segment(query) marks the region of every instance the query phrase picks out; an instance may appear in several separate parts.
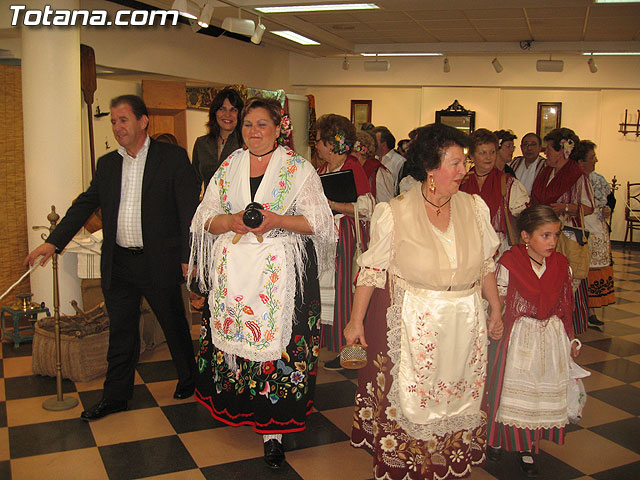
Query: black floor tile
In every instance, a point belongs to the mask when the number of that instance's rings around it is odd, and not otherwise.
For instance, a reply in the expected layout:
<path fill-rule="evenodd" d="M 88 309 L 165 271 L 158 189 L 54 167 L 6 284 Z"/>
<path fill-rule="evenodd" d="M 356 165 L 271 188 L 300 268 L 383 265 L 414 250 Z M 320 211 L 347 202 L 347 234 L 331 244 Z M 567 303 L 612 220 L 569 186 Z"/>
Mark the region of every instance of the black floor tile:
<path fill-rule="evenodd" d="M 616 296 L 615 301 L 615 305 L 619 305 L 631 303 L 636 303 L 638 302 L 633 302 L 624 298 Z M 597 310 L 595 311 L 599 312 L 602 310 Z"/>
<path fill-rule="evenodd" d="M 104 466 L 110 479 L 127 480 L 165 474 L 196 468 L 198 467 L 177 435 L 99 447 Z"/>
<path fill-rule="evenodd" d="M 590 346 L 618 356 L 625 357 L 640 354 L 640 344 L 619 338 L 607 338 L 585 343 Z M 605 331 L 610 334 L 611 334 L 608 328 L 608 323 L 605 327 Z M 631 333 L 636 333 L 640 332 L 640 329 L 633 329 L 637 331 Z M 628 335 L 625 333 L 615 335 Z M 623 324 L 617 324 L 624 326 Z"/>
<path fill-rule="evenodd" d="M 640 469 L 640 462 L 636 462 L 619 467 L 590 475 L 593 478 L 597 480 L 626 480 L 637 479 L 639 475 Z"/>
<path fill-rule="evenodd" d="M 349 437 L 330 421 L 320 413 L 314 412 L 307 417 L 306 424 L 306 428 L 304 431 L 283 435 L 283 444 L 286 451 L 306 448 L 349 440 Z"/>
<path fill-rule="evenodd" d="M 15 349 L 13 342 L 2 342 L 2 352 L 3 358 L 10 358 L 24 356 L 28 356 L 32 354 L 32 346 L 31 342 L 26 342 L 20 344 L 18 349 Z"/>
<path fill-rule="evenodd" d="M 344 369 L 338 373 L 349 379 L 357 379 L 359 370 L 355 369 Z"/>
<path fill-rule="evenodd" d="M 8 427 L 10 448 L 10 458 L 16 458 L 92 447 L 97 446 L 88 423 L 78 418 L 74 419 L 20 426 Z"/>
<path fill-rule="evenodd" d="M 128 410 L 133 410 L 147 408 L 157 407 L 158 405 L 155 399 L 145 385 L 134 385 L 133 392 L 133 398 L 128 403 Z M 102 399 L 103 391 L 101 390 L 93 390 L 78 393 L 84 409 L 87 409 L 98 403 Z"/>
<path fill-rule="evenodd" d="M 11 472 L 10 461 L 8 460 L 6 461 L 0 461 L 0 480 L 11 480 L 12 476 L 11 477 Z"/>
<path fill-rule="evenodd" d="M 640 333 L 640 328 L 635 327 L 618 322 L 617 321 L 607 320 L 602 328 L 604 333 L 614 336 L 630 335 L 633 334 Z"/>
<path fill-rule="evenodd" d="M 640 453 L 640 418 L 635 417 L 589 428 L 592 431 L 624 447 L 637 453 Z M 640 477 L 640 470 L 637 475 Z"/>
<path fill-rule="evenodd" d="M 213 418 L 207 409 L 202 405 L 196 402 L 185 403 L 161 407 L 163 412 L 175 430 L 178 434 L 226 426 L 227 425 Z"/>
<path fill-rule="evenodd" d="M 7 425 L 7 421 L 6 402 L 4 401 L 0 401 L 0 428 L 8 426 Z"/>
<path fill-rule="evenodd" d="M 273 470 L 268 467 L 262 457 L 246 460 L 202 468 L 201 472 L 207 480 L 239 479 L 246 480 L 265 480 L 273 478 L 275 480 L 303 480 L 287 462 L 278 470 Z"/>
<path fill-rule="evenodd" d="M 565 434 L 583 429 L 583 427 L 578 424 L 570 423 L 564 427 L 565 430 Z"/>
<path fill-rule="evenodd" d="M 139 374 L 145 383 L 173 380 L 177 380 L 178 376 L 172 360 L 167 360 L 165 361 L 149 362 L 139 363 L 136 368 Z"/>
<path fill-rule="evenodd" d="M 4 376 L 3 363 L 3 359 L 0 358 L 0 378 L 3 378 Z"/>
<path fill-rule="evenodd" d="M 629 383 L 640 381 L 640 364 L 621 358 L 600 362 L 592 363 L 588 365 L 589 368 L 624 382 Z"/>
<path fill-rule="evenodd" d="M 326 383 L 316 385 L 316 391 L 314 397 L 314 405 L 316 409 L 321 410 L 340 408 L 354 405 L 357 386 L 349 380 Z"/>
<path fill-rule="evenodd" d="M 52 377 L 36 375 L 31 376 L 4 378 L 6 400 L 12 400 L 39 396 L 56 395 L 56 378 Z M 62 389 L 63 393 L 76 392 L 75 385 L 71 380 L 63 379 L 62 384 Z"/>
<path fill-rule="evenodd" d="M 538 480 L 569 480 L 578 478 L 585 475 L 583 473 L 540 449 L 539 455 L 534 455 L 539 471 Z M 493 462 L 487 461 L 484 468 L 488 472 L 500 480 L 518 480 L 527 478 L 520 468 L 519 461 L 519 455 L 515 452 L 503 452 L 502 459 L 498 462 Z"/>
<path fill-rule="evenodd" d="M 588 395 L 598 399 L 634 415 L 640 415 L 640 388 L 637 388 L 631 385 L 621 385 L 621 386 L 593 391 L 588 393 Z"/>

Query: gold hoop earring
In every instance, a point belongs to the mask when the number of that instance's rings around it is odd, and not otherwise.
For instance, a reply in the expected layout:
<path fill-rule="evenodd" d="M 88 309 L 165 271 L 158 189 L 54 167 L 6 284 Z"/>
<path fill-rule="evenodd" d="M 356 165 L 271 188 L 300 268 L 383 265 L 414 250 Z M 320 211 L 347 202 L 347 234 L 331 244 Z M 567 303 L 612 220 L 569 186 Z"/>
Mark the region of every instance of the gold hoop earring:
<path fill-rule="evenodd" d="M 436 189 L 435 182 L 433 176 L 429 175 L 429 182 L 428 189 L 431 194 L 435 194 L 436 193 Z"/>

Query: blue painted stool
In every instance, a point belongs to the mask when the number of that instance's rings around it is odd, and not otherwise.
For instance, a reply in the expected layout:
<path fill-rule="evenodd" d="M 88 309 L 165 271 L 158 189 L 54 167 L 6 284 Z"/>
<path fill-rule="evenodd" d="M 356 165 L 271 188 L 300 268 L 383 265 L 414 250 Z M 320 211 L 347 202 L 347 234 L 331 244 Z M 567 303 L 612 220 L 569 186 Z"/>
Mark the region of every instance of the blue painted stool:
<path fill-rule="evenodd" d="M 31 340 L 33 339 L 33 335 L 23 336 L 19 332 L 33 329 L 33 325 L 20 326 L 19 322 L 21 318 L 26 317 L 34 323 L 40 313 L 46 313 L 47 316 L 50 316 L 49 309 L 43 306 L 38 306 L 25 310 L 21 307 L 15 306 L 3 306 L 1 309 L 1 325 L 3 338 L 6 336 L 13 339 L 15 349 L 18 349 L 21 342 Z M 13 324 L 13 329 L 8 331 L 5 327 L 5 315 L 7 314 L 11 317 Z"/>

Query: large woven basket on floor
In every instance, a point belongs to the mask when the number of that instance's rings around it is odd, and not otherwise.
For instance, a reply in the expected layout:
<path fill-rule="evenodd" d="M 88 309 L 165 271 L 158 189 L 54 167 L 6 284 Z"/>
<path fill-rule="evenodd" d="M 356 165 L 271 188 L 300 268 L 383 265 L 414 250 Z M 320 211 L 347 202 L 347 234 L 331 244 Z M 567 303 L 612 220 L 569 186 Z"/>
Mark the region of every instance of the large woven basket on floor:
<path fill-rule="evenodd" d="M 102 332 L 82 337 L 61 334 L 61 354 L 62 376 L 73 381 L 86 382 L 105 375 L 107 368 L 107 354 L 109 334 L 108 329 Z M 33 341 L 32 367 L 34 374 L 50 376 L 56 376 L 55 365 L 55 334 L 36 325 Z"/>

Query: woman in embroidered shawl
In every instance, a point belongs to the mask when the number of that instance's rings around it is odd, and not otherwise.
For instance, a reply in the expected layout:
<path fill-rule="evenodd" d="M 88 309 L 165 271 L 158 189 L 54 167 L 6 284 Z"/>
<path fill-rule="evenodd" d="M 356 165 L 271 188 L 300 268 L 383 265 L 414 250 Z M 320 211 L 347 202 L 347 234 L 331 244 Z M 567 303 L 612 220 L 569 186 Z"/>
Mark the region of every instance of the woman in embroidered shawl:
<path fill-rule="evenodd" d="M 520 466 L 529 477 L 538 473 L 532 451 L 537 453 L 541 438 L 564 444 L 564 426 L 569 422 L 567 414 L 567 389 L 569 378 L 569 342 L 573 338 L 572 313 L 574 303 L 571 282 L 571 274 L 566 257 L 555 251 L 560 229 L 560 219 L 548 205 L 536 205 L 527 208 L 517 220 L 523 243 L 513 247 L 501 257 L 496 274 L 500 298 L 505 307 L 503 318 L 505 335 L 497 342 L 491 342 L 486 396 L 488 401 L 488 459 L 494 461 L 499 461 L 503 447 L 508 451 L 519 451 Z M 577 350 L 573 344 L 570 355 L 577 356 Z"/>
<path fill-rule="evenodd" d="M 499 241 L 491 225 L 487 206 L 479 196 L 459 192 L 459 186 L 466 173 L 464 148 L 468 144 L 467 135 L 454 128 L 438 123 L 420 128 L 408 151 L 408 161 L 422 165 L 419 184 L 387 203 L 378 203 L 372 216 L 370 247 L 357 261 L 360 267 L 351 318 L 344 332 L 347 342 L 366 345 L 369 364 L 360 371 L 351 441 L 353 446 L 367 448 L 373 452 L 373 471 L 375 479 L 439 479 L 469 476 L 473 465 L 480 465 L 485 458 L 486 416 L 480 409 L 486 374 L 487 332 L 493 338 L 500 338 L 502 328 L 493 257 Z M 487 319 L 481 294 L 488 300 L 491 315 Z M 390 295 L 383 295 L 388 276 Z"/>
<path fill-rule="evenodd" d="M 593 195 L 593 190 L 587 176 L 576 161 L 577 153 L 576 148 L 580 140 L 573 130 L 564 127 L 552 130 L 544 138 L 546 145 L 546 165 L 537 175 L 532 188 L 531 199 L 531 204 L 543 204 L 551 206 L 558 216 L 566 218 L 566 225 L 577 228 L 581 227 L 580 207 L 584 216 L 592 214 L 594 210 Z M 573 285 L 575 296 L 575 307 L 573 317 L 573 328 L 576 336 L 587 330 L 588 308 L 588 291 L 586 279 L 573 279 Z M 575 240 L 575 234 L 564 229 L 562 233 Z"/>
<path fill-rule="evenodd" d="M 470 143 L 469 156 L 474 165 L 467 178 L 460 187 L 461 191 L 472 194 L 479 194 L 488 206 L 490 211 L 492 225 L 500 240 L 500 246 L 498 250 L 498 259 L 509 247 L 508 229 L 507 222 L 518 216 L 526 207 L 529 201 L 529 196 L 523 184 L 513 176 L 496 168 L 496 162 L 499 143 L 495 134 L 488 130 L 480 128 L 470 135 Z M 508 210 L 509 219 L 504 218 Z"/>
<path fill-rule="evenodd" d="M 599 326 L 605 325 L 603 321 L 598 319 L 593 308 L 606 306 L 615 303 L 613 268 L 611 264 L 611 249 L 609 229 L 605 221 L 611 214 L 611 210 L 608 205 L 607 198 L 611 191 L 611 186 L 605 178 L 595 171 L 595 165 L 598 161 L 595 151 L 596 144 L 588 140 L 583 140 L 578 144 L 576 160 L 590 180 L 593 189 L 595 209 L 591 215 L 585 216 L 585 227 L 590 233 L 588 241 L 591 258 L 590 267 L 587 278 L 588 288 L 588 303 L 589 309 L 588 324 Z"/>
<path fill-rule="evenodd" d="M 312 408 L 320 334 L 320 305 L 318 272 L 330 266 L 335 238 L 332 216 L 318 176 L 312 165 L 291 150 L 277 145 L 276 140 L 280 135 L 281 108 L 278 101 L 255 98 L 248 101 L 242 113 L 242 135 L 248 150 L 237 150 L 217 170 L 195 215 L 192 224 L 191 268 L 196 268 L 196 282 L 210 293 L 203 315 L 198 363 L 200 373 L 196 390 L 196 399 L 209 409 L 213 417 L 229 425 L 251 425 L 256 432 L 265 435 L 265 460 L 270 467 L 277 468 L 285 461 L 280 434 L 304 430 L 306 416 Z M 262 205 L 263 222 L 257 228 L 250 228 L 242 222 L 245 208 L 252 200 Z"/>
<path fill-rule="evenodd" d="M 356 253 L 356 240 L 354 211 L 358 209 L 360 224 L 361 240 L 365 246 L 368 242 L 368 223 L 375 201 L 371 194 L 368 179 L 362 166 L 352 152 L 356 139 L 355 126 L 345 117 L 334 114 L 328 114 L 320 117 L 317 122 L 316 152 L 320 160 L 325 162 L 318 170 L 319 174 L 351 170 L 353 174 L 357 193 L 357 201 L 352 203 L 338 202 L 329 199 L 329 205 L 334 213 L 334 220 L 338 234 L 338 241 L 335 260 L 335 271 L 321 277 L 322 309 L 322 346 L 338 353 L 345 344 L 342 332 L 349 318 L 353 297 L 353 258 Z M 337 356 L 324 364 L 324 368 L 331 370 L 341 370 L 340 360 Z"/>

